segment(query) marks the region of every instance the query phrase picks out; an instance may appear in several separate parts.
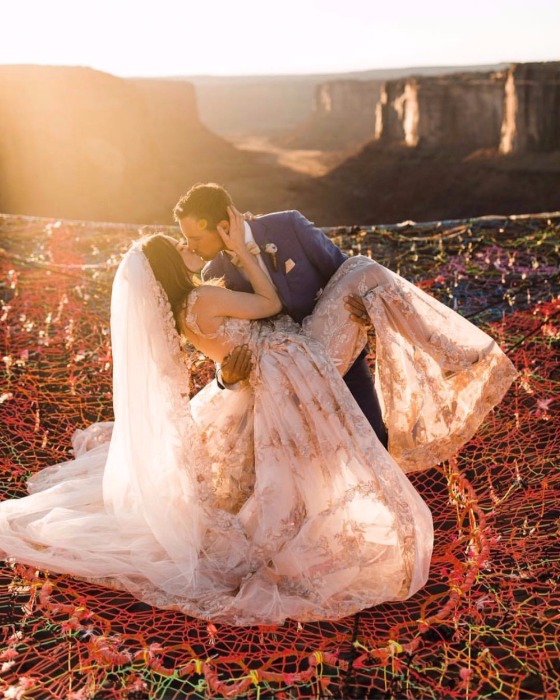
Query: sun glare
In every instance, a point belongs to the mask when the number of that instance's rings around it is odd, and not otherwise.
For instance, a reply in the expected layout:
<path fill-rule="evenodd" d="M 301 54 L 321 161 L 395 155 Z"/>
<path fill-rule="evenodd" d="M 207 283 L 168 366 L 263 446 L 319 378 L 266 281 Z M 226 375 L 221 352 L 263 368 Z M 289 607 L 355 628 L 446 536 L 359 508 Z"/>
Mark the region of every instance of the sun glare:
<path fill-rule="evenodd" d="M 344 72 L 387 67 L 478 64 L 486 62 L 550 60 L 560 59 L 556 31 L 560 23 L 560 3 L 543 0 L 533 0 L 529 7 L 524 0 L 495 0 L 490 6 L 481 0 L 473 0 L 467 5 L 427 0 L 420 5 L 412 0 L 403 0 L 397 6 L 362 0 L 288 0 L 274 5 L 257 0 L 215 0 L 211 3 L 188 0 L 159 0 L 155 2 L 124 0 L 79 0 L 13 0 L 0 5 L 0 21 L 4 30 L 0 47 L 0 64 L 26 63 L 87 66 L 121 76 L 226 75 Z"/>

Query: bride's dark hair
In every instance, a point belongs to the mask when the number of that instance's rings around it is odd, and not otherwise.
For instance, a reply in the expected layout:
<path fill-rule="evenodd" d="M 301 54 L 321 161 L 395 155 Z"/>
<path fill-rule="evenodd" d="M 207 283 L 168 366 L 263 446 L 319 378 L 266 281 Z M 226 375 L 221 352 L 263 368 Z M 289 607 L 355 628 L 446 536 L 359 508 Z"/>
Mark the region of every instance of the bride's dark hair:
<path fill-rule="evenodd" d="M 188 270 L 181 255 L 177 249 L 178 242 L 164 234 L 154 234 L 145 238 L 141 244 L 141 248 L 151 267 L 155 278 L 161 285 L 169 300 L 174 316 L 177 329 L 180 333 L 177 321 L 180 310 L 184 305 L 189 294 L 192 290 L 202 283 Z"/>

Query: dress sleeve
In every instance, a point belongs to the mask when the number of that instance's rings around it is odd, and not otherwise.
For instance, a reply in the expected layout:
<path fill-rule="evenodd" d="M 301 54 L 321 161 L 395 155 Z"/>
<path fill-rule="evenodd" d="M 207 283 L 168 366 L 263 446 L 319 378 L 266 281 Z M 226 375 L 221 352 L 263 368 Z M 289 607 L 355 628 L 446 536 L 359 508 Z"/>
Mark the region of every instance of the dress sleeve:
<path fill-rule="evenodd" d="M 389 451 L 404 471 L 413 471 L 433 466 L 453 455 L 476 431 L 489 411 L 501 401 L 517 374 L 516 369 L 494 339 L 463 317 L 400 276 L 367 258 L 357 256 L 348 260 L 330 281 L 311 315 L 303 323 L 305 333 L 322 342 L 342 375 L 358 352 L 366 335 L 362 327 L 351 321 L 344 307 L 344 296 L 352 292 L 362 296 L 375 332 L 376 366 L 376 388 L 389 434 Z"/>

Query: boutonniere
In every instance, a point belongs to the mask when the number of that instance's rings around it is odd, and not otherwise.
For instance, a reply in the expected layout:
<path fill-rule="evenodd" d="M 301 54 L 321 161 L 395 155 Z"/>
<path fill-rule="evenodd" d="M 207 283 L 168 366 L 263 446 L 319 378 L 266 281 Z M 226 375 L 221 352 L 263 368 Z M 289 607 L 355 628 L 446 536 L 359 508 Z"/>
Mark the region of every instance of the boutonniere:
<path fill-rule="evenodd" d="M 273 243 L 265 243 L 264 252 L 269 255 L 271 260 L 272 266 L 275 271 L 277 270 L 277 246 Z"/>

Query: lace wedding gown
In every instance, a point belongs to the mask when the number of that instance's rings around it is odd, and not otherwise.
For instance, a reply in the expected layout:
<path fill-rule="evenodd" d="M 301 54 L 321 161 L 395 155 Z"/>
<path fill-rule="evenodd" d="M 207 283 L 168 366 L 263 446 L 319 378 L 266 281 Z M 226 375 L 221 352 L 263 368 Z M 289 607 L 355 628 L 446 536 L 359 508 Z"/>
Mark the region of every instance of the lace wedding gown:
<path fill-rule="evenodd" d="M 115 423 L 93 425 L 74 436 L 75 460 L 43 470 L 29 480 L 30 496 L 0 504 L 0 550 L 20 561 L 128 591 L 147 603 L 219 622 L 243 625 L 340 618 L 384 601 L 406 599 L 426 584 L 433 542 L 431 513 L 404 473 L 431 466 L 453 453 L 470 437 L 492 406 L 499 402 L 516 375 L 513 366 L 490 337 L 409 283 L 365 257 L 350 258 L 335 274 L 302 329 L 285 316 L 262 322 L 227 319 L 217 334 L 228 348 L 247 342 L 256 360 L 249 384 L 238 391 L 220 391 L 214 381 L 188 401 L 188 371 L 174 339 L 171 316 L 151 275 L 146 259 L 136 250 L 115 280 L 112 311 Z M 389 433 L 389 453 L 383 448 L 341 377 L 365 343 L 365 330 L 349 321 L 342 297 L 351 292 L 363 294 L 376 331 L 378 377 Z M 196 291 L 190 297 L 184 322 L 200 335 L 192 309 Z M 142 310 L 152 321 L 127 310 L 145 288 Z M 153 330 L 162 321 L 168 325 L 163 332 Z"/>

